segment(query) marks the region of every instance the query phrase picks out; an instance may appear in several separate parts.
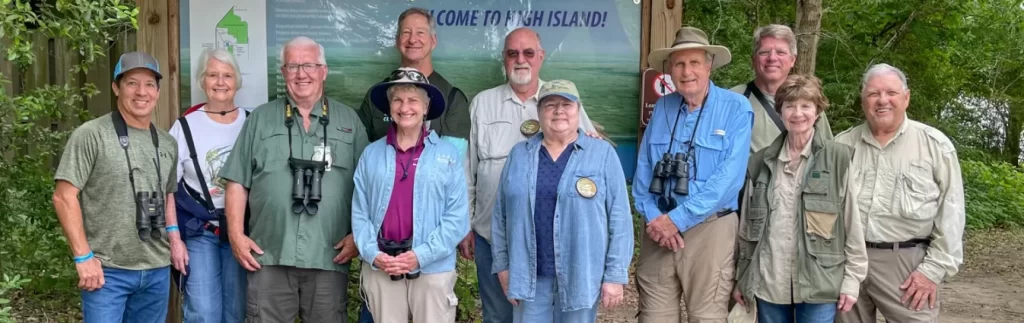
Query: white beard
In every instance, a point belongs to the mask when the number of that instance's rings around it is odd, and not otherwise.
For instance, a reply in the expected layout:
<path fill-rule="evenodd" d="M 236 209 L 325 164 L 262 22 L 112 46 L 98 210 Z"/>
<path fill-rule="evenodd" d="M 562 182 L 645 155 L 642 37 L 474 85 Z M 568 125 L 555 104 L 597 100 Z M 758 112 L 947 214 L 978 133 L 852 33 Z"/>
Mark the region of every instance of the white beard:
<path fill-rule="evenodd" d="M 506 75 L 510 83 L 518 85 L 524 85 L 529 83 L 533 80 L 529 70 L 521 73 L 516 73 L 514 70 Z"/>

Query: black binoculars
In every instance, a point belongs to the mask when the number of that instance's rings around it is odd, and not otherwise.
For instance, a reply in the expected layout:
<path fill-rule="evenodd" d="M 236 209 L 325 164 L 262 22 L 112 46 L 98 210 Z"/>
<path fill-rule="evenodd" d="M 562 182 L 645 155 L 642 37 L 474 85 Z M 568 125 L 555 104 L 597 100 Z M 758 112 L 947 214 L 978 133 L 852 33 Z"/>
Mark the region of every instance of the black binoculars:
<path fill-rule="evenodd" d="M 143 241 L 148 241 L 150 238 L 155 239 L 161 239 L 161 234 L 160 230 L 166 226 L 166 219 L 164 213 L 165 197 L 156 192 L 138 192 L 135 197 L 137 207 L 136 218 L 136 222 L 139 238 Z"/>
<path fill-rule="evenodd" d="M 676 153 L 674 157 L 669 153 L 664 153 L 662 158 L 655 166 L 653 172 L 653 177 L 648 191 L 653 194 L 660 195 L 664 194 L 670 179 L 677 179 L 676 184 L 672 192 L 676 194 L 684 196 L 688 195 L 689 169 L 689 163 L 686 157 L 683 153 Z"/>
<path fill-rule="evenodd" d="M 326 169 L 327 163 L 323 161 L 314 161 L 289 158 L 289 164 L 293 173 L 293 189 L 292 196 L 293 200 L 292 209 L 294 213 L 298 214 L 304 211 L 311 215 L 315 215 L 318 211 L 318 204 L 322 196 L 322 178 Z"/>
<path fill-rule="evenodd" d="M 382 252 L 390 256 L 395 257 L 403 253 L 411 250 L 412 238 L 401 241 L 397 241 L 380 238 L 378 240 Z M 413 273 L 412 272 L 404 274 L 404 278 L 409 279 L 415 279 L 419 277 L 421 273 Z M 403 279 L 403 275 L 391 275 L 390 277 L 392 281 L 398 281 Z"/>

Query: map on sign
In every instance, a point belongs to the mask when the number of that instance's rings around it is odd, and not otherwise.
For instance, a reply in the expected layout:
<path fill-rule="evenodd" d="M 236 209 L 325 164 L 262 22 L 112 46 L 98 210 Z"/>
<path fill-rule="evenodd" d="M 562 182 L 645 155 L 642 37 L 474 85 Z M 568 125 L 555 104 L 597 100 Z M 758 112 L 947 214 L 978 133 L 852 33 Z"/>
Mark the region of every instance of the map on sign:
<path fill-rule="evenodd" d="M 191 1 L 189 8 L 189 37 L 188 46 L 182 46 L 183 51 L 187 50 L 189 54 L 189 65 L 182 65 L 182 69 L 189 73 L 191 105 L 207 102 L 206 95 L 195 76 L 199 63 L 199 59 L 204 50 L 216 48 L 225 50 L 233 55 L 241 72 L 241 77 L 244 81 L 235 96 L 235 104 L 240 107 L 249 109 L 254 108 L 266 102 L 268 97 L 267 72 L 268 65 L 267 30 L 267 14 L 266 1 L 230 0 L 220 1 Z"/>
<path fill-rule="evenodd" d="M 676 91 L 674 84 L 669 74 L 661 74 L 654 80 L 656 81 L 652 84 L 656 93 L 657 93 L 659 97 L 663 96 L 668 95 Z"/>
<path fill-rule="evenodd" d="M 239 16 L 235 14 L 235 7 L 232 7 L 217 24 L 215 33 L 216 37 L 216 47 L 225 49 L 237 56 L 245 55 L 248 59 L 249 33 L 249 24 Z"/>

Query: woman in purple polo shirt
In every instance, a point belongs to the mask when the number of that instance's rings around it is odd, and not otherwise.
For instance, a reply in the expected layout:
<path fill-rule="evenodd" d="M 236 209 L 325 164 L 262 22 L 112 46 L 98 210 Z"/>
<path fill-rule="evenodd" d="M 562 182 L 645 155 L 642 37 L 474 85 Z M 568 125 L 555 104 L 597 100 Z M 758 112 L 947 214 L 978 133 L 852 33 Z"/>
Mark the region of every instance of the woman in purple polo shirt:
<path fill-rule="evenodd" d="M 370 100 L 392 120 L 387 136 L 372 143 L 363 152 L 354 175 L 355 188 L 352 205 L 352 218 L 355 240 L 363 262 L 361 273 L 361 287 L 366 303 L 376 322 L 407 322 L 410 312 L 415 322 L 454 322 L 457 298 L 454 294 L 456 247 L 469 230 L 466 179 L 463 166 L 463 155 L 454 144 L 440 138 L 435 132 L 426 130 L 425 121 L 437 118 L 444 112 L 445 104 L 442 93 L 429 83 L 423 74 L 412 68 L 401 68 L 392 74 L 389 81 L 375 85 L 370 92 Z"/>

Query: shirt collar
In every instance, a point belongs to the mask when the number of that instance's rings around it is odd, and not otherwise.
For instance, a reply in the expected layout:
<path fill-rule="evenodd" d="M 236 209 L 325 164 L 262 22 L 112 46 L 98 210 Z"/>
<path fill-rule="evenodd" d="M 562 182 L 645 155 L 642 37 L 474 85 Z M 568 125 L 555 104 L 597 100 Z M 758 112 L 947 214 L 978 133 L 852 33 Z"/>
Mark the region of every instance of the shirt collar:
<path fill-rule="evenodd" d="M 778 159 L 779 161 L 786 162 L 792 161 L 788 152 L 788 140 L 784 140 Z M 800 156 L 807 160 L 811 155 L 811 149 L 813 145 L 814 137 L 814 130 L 812 127 L 811 142 L 807 143 L 801 151 Z"/>
<path fill-rule="evenodd" d="M 583 150 L 592 138 L 588 137 L 582 128 L 578 128 L 577 131 L 578 135 L 576 140 L 572 144 L 573 148 L 577 150 Z M 543 132 L 539 132 L 527 140 L 527 149 L 531 150 L 538 147 L 542 144 Z"/>
<path fill-rule="evenodd" d="M 312 109 L 310 115 L 319 117 L 322 115 L 323 109 L 322 105 L 325 97 L 321 95 L 317 100 Z M 285 99 L 288 104 L 291 104 L 292 108 L 297 114 L 298 110 L 298 105 L 293 98 L 288 94 Z M 330 105 L 335 105 L 335 103 L 328 99 L 328 109 L 331 108 Z"/>
<path fill-rule="evenodd" d="M 861 138 L 864 142 L 877 147 L 880 149 L 882 148 L 879 142 L 875 139 L 873 135 L 869 124 L 865 121 L 861 134 Z M 895 141 L 908 130 L 911 121 L 908 116 L 904 112 L 904 117 L 902 122 L 895 135 L 891 138 L 887 144 L 887 146 Z"/>
<path fill-rule="evenodd" d="M 402 151 L 397 144 L 397 129 L 395 124 L 391 123 L 388 127 L 386 135 L 386 143 L 394 147 L 396 151 Z M 425 146 L 425 141 L 430 134 L 425 125 L 424 124 L 421 136 L 414 147 L 421 148 Z"/>
<path fill-rule="evenodd" d="M 511 86 L 507 81 L 504 85 L 504 89 L 503 98 L 505 101 L 509 101 L 509 100 L 518 102 L 519 98 L 518 97 Z M 539 80 L 536 92 L 529 97 L 529 99 L 538 100 L 538 96 L 540 88 L 542 87 L 545 82 L 543 80 Z"/>

